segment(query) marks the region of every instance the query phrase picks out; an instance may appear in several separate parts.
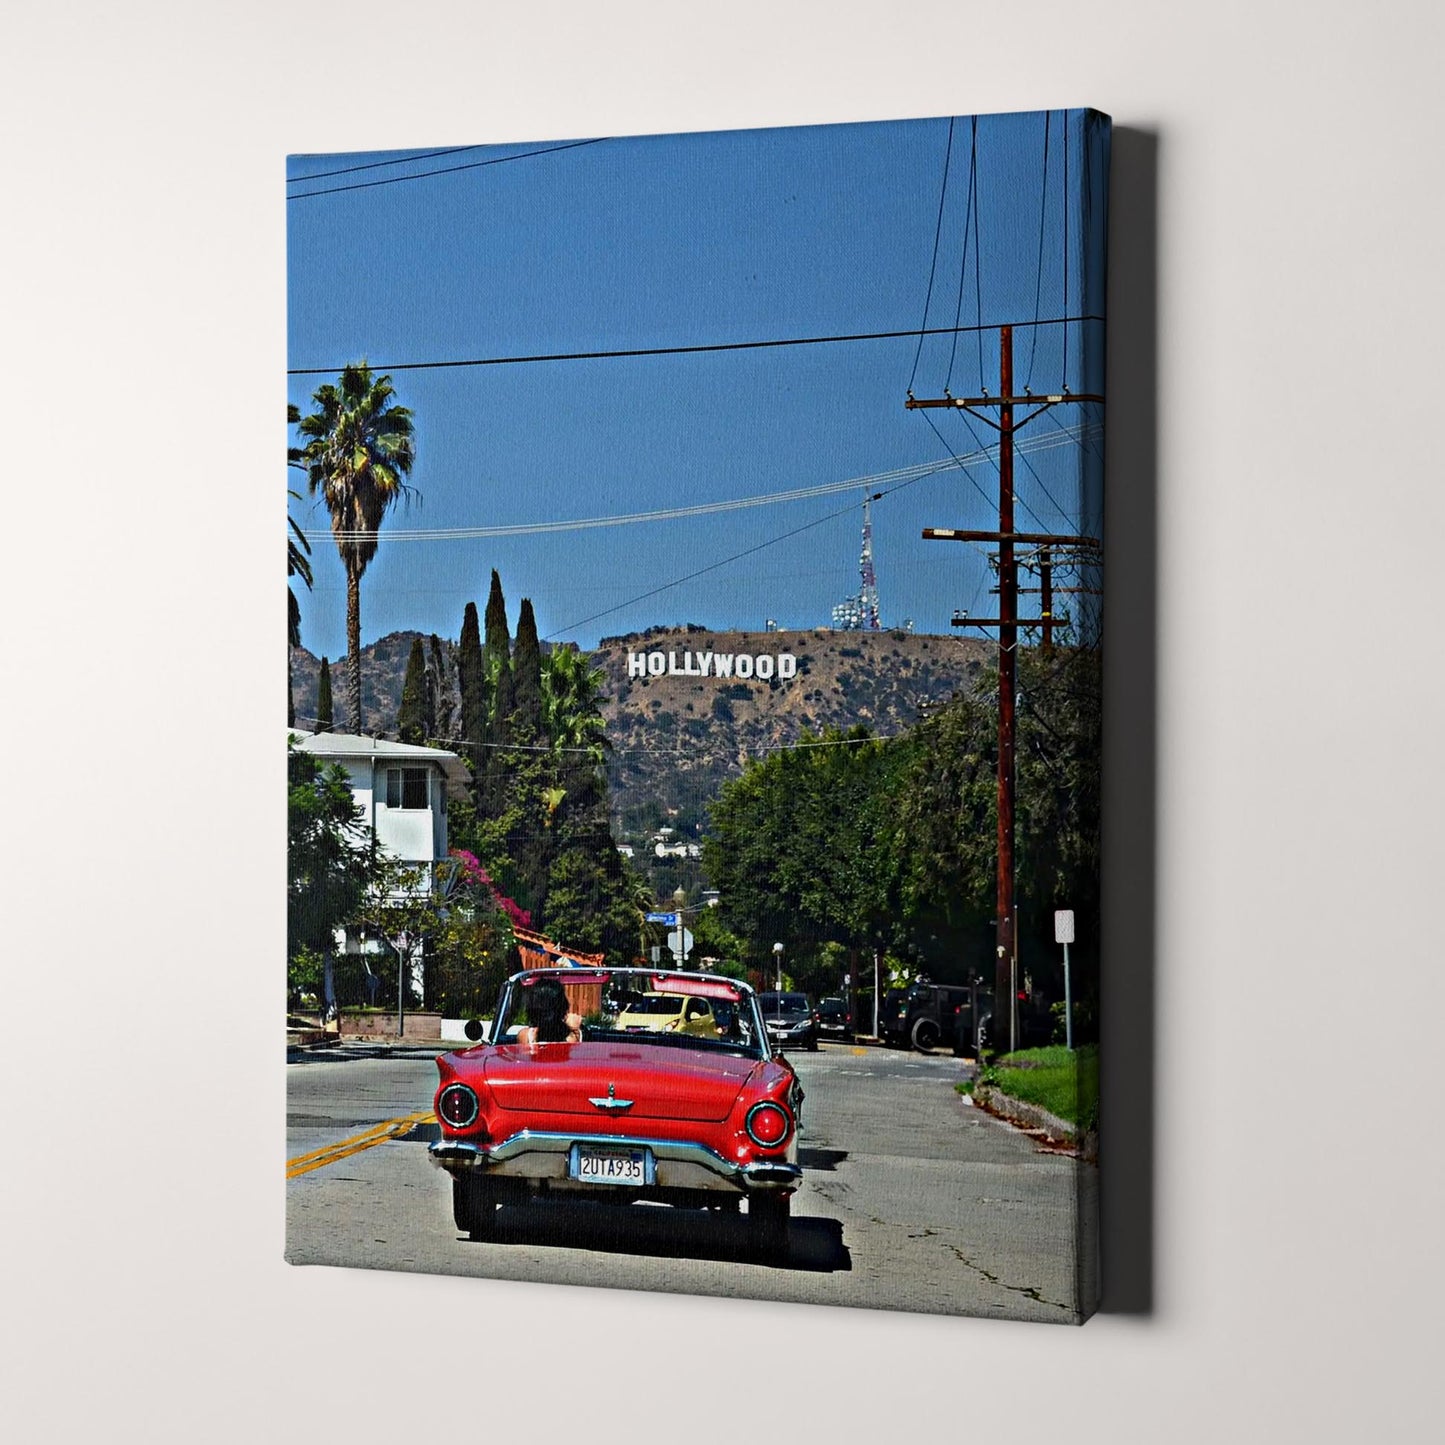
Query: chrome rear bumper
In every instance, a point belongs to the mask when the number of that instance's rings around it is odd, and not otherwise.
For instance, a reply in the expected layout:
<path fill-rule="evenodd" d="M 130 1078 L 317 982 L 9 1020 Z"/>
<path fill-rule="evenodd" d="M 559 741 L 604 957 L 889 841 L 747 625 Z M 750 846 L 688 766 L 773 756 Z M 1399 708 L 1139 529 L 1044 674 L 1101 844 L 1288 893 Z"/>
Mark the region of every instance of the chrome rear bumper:
<path fill-rule="evenodd" d="M 578 1185 L 570 1176 L 569 1163 L 574 1149 L 582 1144 L 611 1149 L 643 1149 L 649 1151 L 650 1167 L 648 1187 L 753 1192 L 762 1193 L 796 1188 L 801 1180 L 801 1166 L 787 1161 L 762 1161 L 746 1164 L 728 1161 L 714 1150 L 696 1142 L 625 1136 L 578 1136 L 560 1133 L 522 1131 L 495 1145 L 488 1146 L 444 1140 L 429 1145 L 431 1162 L 457 1176 L 479 1170 L 490 1175 L 555 1182 L 563 1187 L 610 1188 L 614 1186 Z"/>

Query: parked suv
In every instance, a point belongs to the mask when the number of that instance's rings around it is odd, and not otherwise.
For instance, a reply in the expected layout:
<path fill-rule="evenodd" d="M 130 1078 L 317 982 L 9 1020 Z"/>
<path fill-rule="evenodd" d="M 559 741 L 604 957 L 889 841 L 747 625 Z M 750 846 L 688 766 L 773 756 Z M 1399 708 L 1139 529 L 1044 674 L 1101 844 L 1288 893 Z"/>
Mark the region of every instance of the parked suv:
<path fill-rule="evenodd" d="M 912 985 L 907 992 L 894 1030 L 900 1042 L 926 1052 L 953 1038 L 956 1011 L 961 1007 L 967 1009 L 970 1002 L 970 989 L 966 986 L 927 984 Z"/>
<path fill-rule="evenodd" d="M 955 1056 L 976 1057 L 979 1044 L 1004 1051 L 1008 1048 L 1008 1020 L 1004 1020 L 1000 1031 L 994 1024 L 993 990 L 981 986 L 978 991 L 978 1024 L 973 1021 L 969 989 L 963 989 L 963 999 L 955 1008 L 949 1033 Z M 1053 1024 L 1052 1017 L 1046 1007 L 1034 1003 L 1027 994 L 1020 993 L 1018 1006 L 1019 1048 L 1029 1048 L 1047 1045 L 1051 1041 Z"/>
<path fill-rule="evenodd" d="M 837 997 L 830 997 L 820 1000 L 817 1011 L 819 1031 L 825 1036 L 851 1042 L 853 1036 L 852 1017 L 845 999 Z"/>
<path fill-rule="evenodd" d="M 906 1004 L 908 989 L 889 988 L 885 991 L 879 1003 L 879 1032 L 884 1044 L 893 1047 L 908 1047 L 909 1039 L 906 1029 Z"/>
<path fill-rule="evenodd" d="M 767 992 L 757 995 L 770 1041 L 775 1046 L 803 1047 L 811 1051 L 818 1050 L 818 1018 L 805 994 L 786 992 Z"/>

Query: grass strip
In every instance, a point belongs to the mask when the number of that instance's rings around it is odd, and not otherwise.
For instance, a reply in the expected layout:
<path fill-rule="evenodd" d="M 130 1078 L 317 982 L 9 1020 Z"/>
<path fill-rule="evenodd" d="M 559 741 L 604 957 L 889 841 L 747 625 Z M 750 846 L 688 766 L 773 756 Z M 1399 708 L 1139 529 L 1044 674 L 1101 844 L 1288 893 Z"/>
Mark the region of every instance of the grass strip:
<path fill-rule="evenodd" d="M 1043 1108 L 1057 1117 L 1085 1129 L 1096 1127 L 1098 1118 L 1098 1049 L 1092 1045 L 1071 1052 L 1062 1046 L 1025 1050 L 1001 1056 L 982 1071 L 977 1082 L 989 1085 L 1010 1096 Z"/>

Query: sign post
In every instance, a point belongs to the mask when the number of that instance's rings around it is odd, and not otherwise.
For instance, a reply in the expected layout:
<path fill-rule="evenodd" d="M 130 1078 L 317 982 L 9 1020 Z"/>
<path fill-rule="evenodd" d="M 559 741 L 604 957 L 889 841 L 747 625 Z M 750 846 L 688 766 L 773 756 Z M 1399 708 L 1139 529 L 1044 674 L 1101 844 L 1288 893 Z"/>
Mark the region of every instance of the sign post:
<path fill-rule="evenodd" d="M 1073 1050 L 1073 1027 L 1069 954 L 1069 945 L 1075 938 L 1074 915 L 1073 910 L 1057 910 L 1055 914 L 1055 941 L 1063 945 L 1065 1000 L 1066 1046 L 1069 1050 Z"/>
<path fill-rule="evenodd" d="M 405 1003 L 404 999 L 406 966 L 409 961 L 411 940 L 409 934 L 402 930 L 391 942 L 398 956 L 398 995 L 397 1018 L 397 1037 L 404 1037 L 404 1021 Z"/>

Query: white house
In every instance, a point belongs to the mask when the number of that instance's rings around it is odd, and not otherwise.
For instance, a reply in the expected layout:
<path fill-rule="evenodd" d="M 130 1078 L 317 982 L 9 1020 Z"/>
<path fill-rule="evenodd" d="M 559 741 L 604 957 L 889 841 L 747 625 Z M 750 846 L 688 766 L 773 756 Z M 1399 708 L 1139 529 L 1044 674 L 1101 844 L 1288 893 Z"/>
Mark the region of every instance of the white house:
<path fill-rule="evenodd" d="M 448 857 L 447 801 L 465 797 L 470 776 L 460 756 L 445 750 L 353 735 L 290 730 L 298 750 L 316 757 L 325 765 L 339 764 L 346 773 L 354 798 L 363 811 L 362 827 L 374 834 L 377 845 L 401 860 L 425 868 L 429 886 L 435 864 Z M 421 985 L 421 960 L 413 958 L 412 983 L 419 990 Z M 364 945 L 349 935 L 339 943 L 348 951 L 356 951 Z"/>

